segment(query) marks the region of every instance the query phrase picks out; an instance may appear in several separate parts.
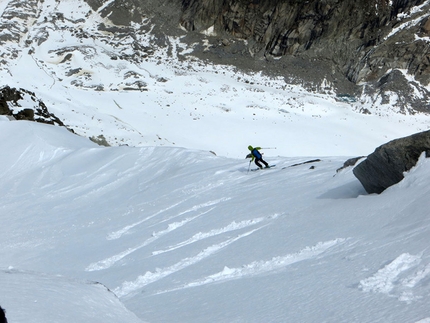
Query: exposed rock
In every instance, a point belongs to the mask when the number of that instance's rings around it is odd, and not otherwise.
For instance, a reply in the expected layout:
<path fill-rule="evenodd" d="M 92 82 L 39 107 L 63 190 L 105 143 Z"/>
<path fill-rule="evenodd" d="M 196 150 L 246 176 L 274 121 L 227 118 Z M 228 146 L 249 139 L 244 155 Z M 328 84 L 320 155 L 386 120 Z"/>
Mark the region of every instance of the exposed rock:
<path fill-rule="evenodd" d="M 343 166 L 337 169 L 336 171 L 337 173 L 343 170 L 344 169 L 349 168 L 347 167 L 355 166 L 358 161 L 363 158 L 365 157 L 363 156 L 359 156 L 361 157 L 357 157 L 351 158 L 344 162 Z"/>
<path fill-rule="evenodd" d="M 101 134 L 96 137 L 94 136 L 90 137 L 89 139 L 95 143 L 101 146 L 108 147 L 110 147 L 110 144 L 109 144 L 104 136 L 104 135 Z"/>
<path fill-rule="evenodd" d="M 16 120 L 25 120 L 34 121 L 34 118 L 35 114 L 34 110 L 29 108 L 26 108 L 20 111 L 16 114 L 14 116 Z"/>
<path fill-rule="evenodd" d="M 384 100 L 392 94 L 391 84 L 402 78 L 403 87 L 397 102 L 392 102 L 404 113 L 414 110 L 429 112 L 428 106 L 430 95 L 425 87 L 430 81 L 430 50 L 427 39 L 430 28 L 430 21 L 427 14 L 430 4 L 422 0 L 365 0 L 361 1 L 347 0 L 311 0 L 307 1 L 289 0 L 254 0 L 250 1 L 236 0 L 116 0 L 108 3 L 98 0 L 85 0 L 92 8 L 121 28 L 124 34 L 131 22 L 143 23 L 149 18 L 156 41 L 168 46 L 167 36 L 180 34 L 179 25 L 190 33 L 181 39 L 194 45 L 193 55 L 219 63 L 233 64 L 242 69 L 263 71 L 268 74 L 284 75 L 288 82 L 301 84 L 317 91 L 325 91 L 317 87 L 325 80 L 338 92 L 358 96 L 362 91 L 360 84 L 366 84 L 364 93 Z M 386 76 L 395 69 L 405 70 L 418 80 L 412 86 L 403 75 L 396 75 L 396 80 Z M 416 89 L 424 95 L 414 99 Z M 208 42 L 209 46 L 203 45 L 203 39 Z M 144 51 L 139 49 L 141 57 Z"/>
<path fill-rule="evenodd" d="M 430 36 L 430 17 L 426 20 L 424 20 L 424 23 L 422 28 L 423 32 L 424 33 L 428 36 Z"/>
<path fill-rule="evenodd" d="M 424 103 L 417 99 L 409 101 L 414 95 L 415 85 L 409 86 L 408 81 L 402 76 L 406 84 L 395 103 L 403 111 L 414 109 L 429 112 L 428 103 L 430 96 L 424 88 L 430 81 L 430 50 L 427 39 L 430 28 L 428 13 L 430 5 L 422 0 L 397 0 L 393 1 L 379 0 L 312 0 L 308 1 L 286 0 L 282 1 L 266 0 L 243 1 L 237 0 L 183 0 L 182 7 L 181 25 L 191 32 L 202 32 L 212 26 L 216 34 L 225 39 L 227 35 L 246 41 L 247 50 L 239 53 L 247 57 L 234 63 L 249 67 L 254 64 L 267 71 L 273 67 L 259 63 L 259 57 L 269 62 L 275 57 L 284 59 L 274 61 L 273 70 L 277 70 L 306 81 L 318 83 L 326 78 L 338 91 L 352 93 L 359 90 L 351 86 L 368 82 L 367 94 L 388 97 L 392 92 L 380 88 L 379 80 L 395 69 L 405 70 L 419 81 L 419 92 L 426 92 L 420 98 Z M 216 39 L 209 50 L 216 56 L 228 57 L 232 50 L 231 46 L 218 46 Z M 394 81 L 386 77 L 382 83 L 386 89 Z M 303 60 L 304 70 L 298 63 L 298 58 Z M 410 10 L 419 5 L 424 5 L 418 10 Z M 349 80 L 352 84 L 348 85 L 342 78 Z M 313 70 L 312 75 L 307 75 L 307 70 Z"/>
<path fill-rule="evenodd" d="M 238 38 L 246 39 L 253 54 L 261 52 L 266 55 L 278 56 L 289 55 L 303 55 L 307 57 L 332 59 L 351 81 L 356 82 L 382 77 L 389 68 L 408 68 L 417 69 L 420 65 L 426 72 L 430 72 L 428 61 L 421 58 L 422 53 L 428 54 L 428 49 L 422 49 L 417 53 L 417 46 L 426 45 L 425 41 L 413 41 L 413 33 L 408 29 L 398 37 L 389 33 L 399 25 L 400 13 L 406 13 L 411 7 L 421 4 L 424 0 L 405 0 L 388 2 L 384 0 L 366 0 L 358 2 L 353 0 L 314 0 L 306 1 L 286 0 L 282 1 L 266 0 L 243 1 L 237 0 L 223 1 L 219 0 L 188 0 L 182 2 L 183 13 L 180 24 L 188 30 L 202 31 L 212 26 L 218 34 L 230 34 Z M 417 26 L 414 31 L 425 28 L 427 21 L 422 22 L 423 27 Z M 414 66 L 408 66 L 415 61 Z M 406 51 L 408 56 L 404 57 Z M 403 40 L 398 44 L 399 39 Z"/>
<path fill-rule="evenodd" d="M 180 28 L 178 28 L 181 12 L 181 0 L 159 0 L 155 1 L 151 0 L 116 0 L 107 2 L 100 0 L 83 0 L 87 2 L 94 11 L 98 11 L 102 17 L 108 17 L 109 19 L 114 25 L 123 27 L 128 26 L 132 23 L 138 23 L 142 25 L 142 28 L 145 28 L 145 21 L 149 19 L 155 24 L 152 26 L 147 26 L 149 29 L 153 28 L 158 37 L 164 34 L 171 35 L 178 34 Z"/>
<path fill-rule="evenodd" d="M 294 167 L 302 165 L 312 163 L 319 162 L 322 160 L 318 159 L 315 159 L 307 161 L 299 163 L 298 163 L 288 166 L 289 167 Z M 284 168 L 286 168 L 285 166 Z"/>
<path fill-rule="evenodd" d="M 430 157 L 430 131 L 427 131 L 391 141 L 379 147 L 362 162 L 355 167 L 353 171 L 354 175 L 358 178 L 368 193 L 381 193 L 387 188 L 401 181 L 404 177 L 403 173 L 415 166 L 421 154 L 426 151 L 426 157 Z"/>
<path fill-rule="evenodd" d="M 414 114 L 417 112 L 429 112 L 430 94 L 426 87 L 421 86 L 417 81 L 413 81 L 407 80 L 404 74 L 398 70 L 393 70 L 379 80 L 376 86 L 378 90 L 377 99 L 379 96 L 378 104 L 385 104 L 398 107 L 398 112 L 405 114 Z"/>
<path fill-rule="evenodd" d="M 11 87 L 7 86 L 0 88 L 0 115 L 12 116 L 15 120 L 26 120 L 55 125 L 62 126 L 67 128 L 61 120 L 53 114 L 49 112 L 47 107 L 41 100 L 37 99 L 35 93 L 24 89 L 9 88 Z M 33 102 L 33 106 L 28 106 L 29 102 Z M 26 102 L 24 107 L 20 101 Z M 70 128 L 69 130 L 73 132 Z"/>

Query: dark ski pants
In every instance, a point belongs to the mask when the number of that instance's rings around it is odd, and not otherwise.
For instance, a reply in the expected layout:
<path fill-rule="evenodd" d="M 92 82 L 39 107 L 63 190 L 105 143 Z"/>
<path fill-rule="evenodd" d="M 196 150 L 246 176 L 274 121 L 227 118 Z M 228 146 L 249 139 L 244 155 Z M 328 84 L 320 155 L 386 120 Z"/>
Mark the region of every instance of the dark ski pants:
<path fill-rule="evenodd" d="M 268 163 L 261 158 L 260 159 L 256 158 L 255 161 L 255 163 L 260 169 L 263 168 L 261 164 L 259 163 L 261 162 L 267 167 L 269 167 Z"/>

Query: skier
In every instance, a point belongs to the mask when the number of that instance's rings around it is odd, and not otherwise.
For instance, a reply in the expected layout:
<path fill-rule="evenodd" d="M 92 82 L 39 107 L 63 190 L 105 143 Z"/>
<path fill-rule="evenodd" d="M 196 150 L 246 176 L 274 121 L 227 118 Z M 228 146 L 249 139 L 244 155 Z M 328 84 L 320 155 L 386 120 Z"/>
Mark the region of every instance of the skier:
<path fill-rule="evenodd" d="M 261 169 L 264 167 L 259 163 L 262 162 L 265 166 L 265 168 L 270 168 L 270 167 L 267 162 L 262 159 L 262 153 L 259 152 L 259 150 L 263 148 L 259 147 L 255 147 L 254 149 L 251 145 L 247 147 L 251 152 L 252 153 L 248 154 L 246 158 L 252 158 L 250 162 L 250 163 L 255 160 L 255 164 Z"/>

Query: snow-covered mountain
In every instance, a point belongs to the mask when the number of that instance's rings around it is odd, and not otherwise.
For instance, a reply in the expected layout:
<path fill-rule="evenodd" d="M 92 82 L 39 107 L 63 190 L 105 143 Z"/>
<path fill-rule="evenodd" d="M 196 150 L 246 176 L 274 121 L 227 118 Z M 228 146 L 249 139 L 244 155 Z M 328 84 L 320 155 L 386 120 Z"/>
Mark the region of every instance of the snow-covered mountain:
<path fill-rule="evenodd" d="M 107 1 L 96 10 L 83 1 L 16 1 L 0 1 L 0 85 L 26 89 L 20 98 L 5 103 L 12 111 L 40 107 L 40 102 L 78 136 L 63 128 L 0 117 L 1 217 L 0 300 L 10 322 L 310 322 L 429 322 L 430 273 L 428 200 L 429 188 L 429 160 L 422 158 L 400 183 L 377 195 L 367 195 L 350 168 L 337 172 L 347 158 L 364 155 L 391 139 L 428 129 L 428 114 L 403 114 L 389 104 L 376 105 L 373 97 L 339 98 L 326 81 L 314 92 L 286 82 L 285 78 L 241 71 L 228 63 L 217 65 L 195 58 L 181 36 L 161 37 L 149 16 L 128 26 L 113 25 L 104 11 L 113 1 Z M 245 157 L 249 145 L 262 146 L 265 160 L 277 167 L 257 172 Z M 87 138 L 104 138 L 112 147 L 100 147 Z"/>
<path fill-rule="evenodd" d="M 141 16 L 142 23 L 132 23 L 128 26 L 115 26 L 101 14 L 109 2 L 95 11 L 85 2 L 77 0 L 69 1 L 15 1 L 1 1 L 1 27 L 0 38 L 2 63 L 0 67 L 0 83 L 5 86 L 23 88 L 35 93 L 36 97 L 44 102 L 48 109 L 78 134 L 89 137 L 103 136 L 112 145 L 127 144 L 131 146 L 154 145 L 209 149 L 222 156 L 244 157 L 243 149 L 252 144 L 277 148 L 277 153 L 284 156 L 299 156 L 364 155 L 369 153 L 377 146 L 389 140 L 427 129 L 428 117 L 422 114 L 394 114 L 399 110 L 390 104 L 377 104 L 382 98 L 369 97 L 340 99 L 331 89 L 330 83 L 321 84 L 318 92 L 310 92 L 297 85 L 288 84 L 283 77 L 266 76 L 262 73 L 246 73 L 238 71 L 233 65 L 215 65 L 195 58 L 180 37 L 164 37 L 150 32 L 155 28 L 149 17 Z M 30 108 L 33 102 L 28 98 L 19 108 Z M 396 94 L 392 95 L 392 102 L 396 102 Z"/>

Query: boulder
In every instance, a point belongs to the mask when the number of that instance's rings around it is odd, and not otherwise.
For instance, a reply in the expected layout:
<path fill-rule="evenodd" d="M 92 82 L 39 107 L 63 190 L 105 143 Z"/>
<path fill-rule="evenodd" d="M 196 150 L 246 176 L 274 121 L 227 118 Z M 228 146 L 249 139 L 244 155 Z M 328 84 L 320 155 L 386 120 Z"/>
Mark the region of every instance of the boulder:
<path fill-rule="evenodd" d="M 381 193 L 387 188 L 401 181 L 404 177 L 404 173 L 415 166 L 421 154 L 425 151 L 426 157 L 430 157 L 430 130 L 391 141 L 379 147 L 362 162 L 355 167 L 353 171 L 354 174 L 362 184 L 368 193 Z"/>

